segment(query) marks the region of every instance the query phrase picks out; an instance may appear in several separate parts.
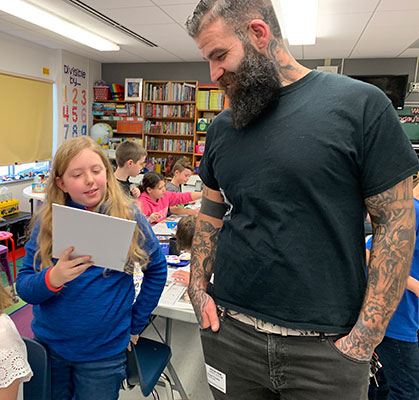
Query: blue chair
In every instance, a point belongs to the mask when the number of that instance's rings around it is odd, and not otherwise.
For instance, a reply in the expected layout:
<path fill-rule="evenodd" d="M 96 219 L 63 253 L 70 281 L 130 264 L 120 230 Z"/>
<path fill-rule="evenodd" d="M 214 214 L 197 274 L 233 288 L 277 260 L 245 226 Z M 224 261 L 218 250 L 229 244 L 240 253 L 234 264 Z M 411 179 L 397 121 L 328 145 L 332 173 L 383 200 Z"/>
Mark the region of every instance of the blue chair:
<path fill-rule="evenodd" d="M 160 378 L 163 380 L 166 389 L 167 399 L 173 400 L 173 394 L 172 385 L 167 375 L 163 373 L 171 357 L 171 350 L 169 346 L 163 343 L 141 337 L 140 336 L 136 345 L 132 345 L 133 351 L 127 351 L 127 385 L 131 388 L 139 384 L 142 394 L 146 397 L 151 394 L 155 400 L 159 400 L 159 396 L 155 387 Z"/>
<path fill-rule="evenodd" d="M 30 381 L 24 383 L 24 400 L 51 400 L 51 370 L 50 363 L 47 351 L 42 344 L 35 340 L 21 336 L 26 345 L 28 358 L 29 363 L 33 372 L 33 376 Z"/>

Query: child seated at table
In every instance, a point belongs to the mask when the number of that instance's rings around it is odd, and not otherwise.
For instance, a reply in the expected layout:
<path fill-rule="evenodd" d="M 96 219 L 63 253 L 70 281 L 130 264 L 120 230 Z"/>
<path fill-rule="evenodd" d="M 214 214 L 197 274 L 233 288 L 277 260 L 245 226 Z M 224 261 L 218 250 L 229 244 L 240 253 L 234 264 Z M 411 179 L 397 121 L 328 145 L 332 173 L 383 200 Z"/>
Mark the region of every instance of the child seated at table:
<path fill-rule="evenodd" d="M 124 193 L 137 199 L 140 195 L 139 189 L 129 181 L 129 177 L 136 177 L 140 172 L 142 168 L 142 165 L 147 155 L 146 150 L 135 142 L 130 141 L 126 141 L 118 145 L 115 154 L 117 164 L 117 168 L 115 172 L 115 176 L 117 180 L 124 192 Z"/>
<path fill-rule="evenodd" d="M 2 285 L 0 280 L 0 353 L 1 357 L 0 380 L 0 398 L 13 400 L 17 398 L 20 383 L 25 382 L 30 380 L 33 374 L 27 359 L 27 353 L 25 344 L 19 334 L 14 323 L 8 315 L 3 312 L 6 307 L 12 304 L 12 295 Z"/>
<path fill-rule="evenodd" d="M 189 215 L 184 217 L 180 219 L 177 225 L 176 238 L 176 244 L 178 251 L 183 251 L 190 252 L 191 250 L 197 217 L 198 216 L 193 215 Z M 176 282 L 181 283 L 185 285 L 189 285 L 189 280 L 190 272 L 182 270 L 177 270 L 172 276 Z"/>
<path fill-rule="evenodd" d="M 169 207 L 181 204 L 185 204 L 202 198 L 202 192 L 191 192 L 179 193 L 166 191 L 165 186 L 164 177 L 159 173 L 150 171 L 145 174 L 140 188 L 141 194 L 137 201 L 137 204 L 141 209 L 143 213 L 148 219 L 150 223 L 154 224 L 166 218 Z M 199 210 L 195 209 L 195 214 L 198 214 Z"/>

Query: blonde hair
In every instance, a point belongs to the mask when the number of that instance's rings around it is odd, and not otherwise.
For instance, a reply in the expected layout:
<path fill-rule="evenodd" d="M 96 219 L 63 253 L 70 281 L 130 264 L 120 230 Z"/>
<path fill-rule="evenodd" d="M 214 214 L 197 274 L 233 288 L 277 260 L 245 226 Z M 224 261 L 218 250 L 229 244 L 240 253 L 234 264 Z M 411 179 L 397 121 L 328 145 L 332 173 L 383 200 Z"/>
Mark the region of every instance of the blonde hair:
<path fill-rule="evenodd" d="M 1 282 L 0 283 L 0 314 L 3 313 L 4 309 L 11 305 L 12 303 L 12 296 L 10 292 L 4 288 Z"/>
<path fill-rule="evenodd" d="M 61 178 L 67 169 L 70 161 L 82 151 L 86 149 L 90 149 L 98 155 L 102 161 L 106 170 L 107 184 L 107 191 L 104 197 L 95 208 L 96 212 L 101 206 L 105 214 L 116 217 L 132 220 L 134 220 L 134 212 L 133 202 L 128 200 L 127 196 L 124 195 L 121 188 L 114 175 L 112 167 L 109 161 L 98 144 L 92 138 L 85 136 L 76 138 L 72 138 L 60 146 L 54 158 L 48 181 L 46 193 L 46 201 L 34 218 L 31 226 L 32 230 L 39 218 L 40 220 L 40 230 L 37 239 L 39 248 L 35 254 L 34 261 L 34 267 L 38 256 L 41 263 L 41 270 L 45 269 L 52 265 L 52 203 L 64 205 L 66 201 L 67 194 L 62 191 L 56 184 L 57 176 Z M 137 226 L 129 249 L 127 265 L 125 267 L 125 272 L 133 274 L 133 263 L 137 260 L 144 269 L 148 262 L 148 257 L 145 251 L 140 247 L 144 240 L 144 235 Z"/>

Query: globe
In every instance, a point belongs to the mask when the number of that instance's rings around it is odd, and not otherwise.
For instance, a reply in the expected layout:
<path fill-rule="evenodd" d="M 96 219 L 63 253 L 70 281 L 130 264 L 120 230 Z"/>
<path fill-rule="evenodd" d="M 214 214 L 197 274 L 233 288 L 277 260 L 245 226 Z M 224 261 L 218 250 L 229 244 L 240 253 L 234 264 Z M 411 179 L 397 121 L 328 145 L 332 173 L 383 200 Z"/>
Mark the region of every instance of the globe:
<path fill-rule="evenodd" d="M 98 124 L 94 124 L 90 130 L 90 135 L 94 141 L 95 140 L 98 144 L 104 145 L 108 144 L 108 140 L 110 136 L 111 138 L 113 133 L 112 128 L 109 124 L 103 123 L 96 123 Z"/>

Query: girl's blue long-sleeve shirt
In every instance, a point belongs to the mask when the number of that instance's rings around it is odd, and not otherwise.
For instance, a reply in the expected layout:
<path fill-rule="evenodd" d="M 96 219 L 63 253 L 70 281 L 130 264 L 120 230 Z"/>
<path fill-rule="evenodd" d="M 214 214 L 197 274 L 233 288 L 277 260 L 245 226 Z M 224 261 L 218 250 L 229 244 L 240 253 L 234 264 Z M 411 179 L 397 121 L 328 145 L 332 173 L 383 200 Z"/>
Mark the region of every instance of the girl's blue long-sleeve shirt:
<path fill-rule="evenodd" d="M 150 260 L 143 277 L 140 293 L 133 305 L 135 294 L 133 276 L 122 272 L 114 271 L 92 266 L 74 280 L 67 282 L 59 292 L 52 292 L 46 285 L 45 276 L 48 269 L 41 271 L 39 258 L 33 268 L 34 256 L 38 248 L 37 241 L 39 230 L 39 223 L 35 226 L 30 239 L 25 246 L 26 254 L 23 260 L 23 265 L 17 277 L 16 286 L 19 296 L 28 303 L 33 304 L 33 315 L 32 330 L 37 338 L 48 345 L 56 352 L 66 359 L 74 362 L 91 361 L 111 357 L 123 351 L 127 346 L 131 334 L 139 334 L 148 322 L 152 312 L 157 305 L 165 284 L 167 275 L 167 264 L 158 241 L 145 217 L 136 209 L 135 217 L 138 227 L 145 237 L 142 247 L 147 253 Z M 82 208 L 70 200 L 70 206 Z M 59 260 L 53 259 L 54 264 Z"/>

